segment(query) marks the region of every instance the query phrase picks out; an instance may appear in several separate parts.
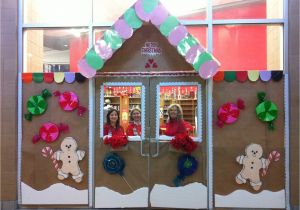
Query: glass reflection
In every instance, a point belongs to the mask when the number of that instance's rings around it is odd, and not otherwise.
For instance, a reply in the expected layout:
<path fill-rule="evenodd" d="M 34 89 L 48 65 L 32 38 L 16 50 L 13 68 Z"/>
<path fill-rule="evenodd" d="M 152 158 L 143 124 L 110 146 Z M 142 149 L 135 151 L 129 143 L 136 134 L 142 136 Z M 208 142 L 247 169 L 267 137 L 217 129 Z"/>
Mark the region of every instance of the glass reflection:
<path fill-rule="evenodd" d="M 160 135 L 167 136 L 174 136 L 177 134 L 181 134 L 186 133 L 191 136 L 197 136 L 197 92 L 198 86 L 160 86 Z"/>
<path fill-rule="evenodd" d="M 104 135 L 118 135 L 125 134 L 128 136 L 141 136 L 142 131 L 141 126 L 141 86 L 104 86 L 104 105 L 103 109 L 104 131 Z"/>

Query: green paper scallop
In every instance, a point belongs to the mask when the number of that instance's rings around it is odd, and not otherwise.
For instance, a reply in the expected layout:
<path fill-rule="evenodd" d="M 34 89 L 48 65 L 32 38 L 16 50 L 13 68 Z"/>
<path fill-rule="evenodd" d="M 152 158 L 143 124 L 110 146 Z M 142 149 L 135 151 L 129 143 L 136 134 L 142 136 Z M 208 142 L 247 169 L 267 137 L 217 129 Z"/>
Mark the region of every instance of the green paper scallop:
<path fill-rule="evenodd" d="M 47 108 L 47 103 L 44 98 L 40 95 L 35 95 L 30 97 L 27 102 L 27 108 L 28 112 L 32 114 L 33 115 L 39 115 L 43 114 L 46 110 Z"/>
<path fill-rule="evenodd" d="M 140 28 L 141 27 L 143 23 L 138 17 L 136 14 L 135 10 L 133 8 L 129 8 L 124 14 L 124 18 L 128 25 L 134 29 Z"/>
<path fill-rule="evenodd" d="M 177 50 L 180 55 L 185 56 L 189 49 L 193 46 L 197 45 L 198 43 L 198 42 L 193 36 L 189 35 L 187 36 L 183 39 L 181 40 L 177 46 Z"/>
<path fill-rule="evenodd" d="M 104 33 L 104 39 L 106 42 L 111 48 L 116 50 L 117 49 L 121 47 L 122 45 L 122 40 L 121 38 L 115 30 L 106 30 Z"/>
<path fill-rule="evenodd" d="M 278 114 L 278 109 L 276 105 L 273 102 L 269 101 L 265 101 L 256 106 L 256 113 L 259 119 L 264 122 L 270 122 L 276 119 Z"/>
<path fill-rule="evenodd" d="M 159 1 L 157 0 L 143 0 L 142 2 L 143 8 L 146 13 L 151 13 L 157 6 Z"/>
<path fill-rule="evenodd" d="M 90 67 L 91 67 L 96 70 L 98 70 L 102 68 L 104 64 L 104 63 L 103 59 L 98 56 L 95 51 L 94 48 L 91 48 L 85 56 L 86 61 Z"/>
<path fill-rule="evenodd" d="M 179 22 L 177 18 L 173 16 L 169 16 L 161 25 L 160 27 L 160 31 L 164 36 L 168 36 L 173 29 L 180 24 L 179 23 Z"/>
<path fill-rule="evenodd" d="M 232 82 L 236 80 L 236 72 L 232 71 L 225 71 L 224 78 L 224 80 L 228 82 Z"/>
<path fill-rule="evenodd" d="M 197 73 L 199 70 L 200 66 L 204 63 L 208 61 L 213 60 L 212 56 L 210 56 L 212 55 L 206 52 L 204 52 L 202 53 L 196 57 L 195 62 L 194 60 L 193 66 Z"/>
<path fill-rule="evenodd" d="M 39 83 L 43 82 L 43 75 L 45 74 L 41 73 L 33 73 L 33 81 L 37 83 Z"/>

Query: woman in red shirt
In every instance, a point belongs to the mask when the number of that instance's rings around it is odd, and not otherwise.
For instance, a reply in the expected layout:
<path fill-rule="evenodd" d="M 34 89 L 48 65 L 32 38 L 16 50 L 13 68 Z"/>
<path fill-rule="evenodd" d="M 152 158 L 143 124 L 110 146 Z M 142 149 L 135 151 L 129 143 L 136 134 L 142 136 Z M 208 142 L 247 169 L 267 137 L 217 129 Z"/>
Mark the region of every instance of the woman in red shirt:
<path fill-rule="evenodd" d="M 120 126 L 120 120 L 119 113 L 116 109 L 111 108 L 108 112 L 106 118 L 107 122 L 104 126 L 104 140 L 106 137 L 110 137 L 116 135 L 123 136 L 124 134 L 124 130 L 122 126 Z"/>
<path fill-rule="evenodd" d="M 172 104 L 168 107 L 167 111 L 168 115 L 169 116 L 165 126 L 166 128 L 166 130 L 164 134 L 168 136 L 175 136 L 176 134 L 183 133 L 188 133 L 188 132 L 193 130 L 193 128 L 190 123 L 187 122 L 182 119 L 183 118 L 183 114 L 181 106 L 178 104 Z"/>
<path fill-rule="evenodd" d="M 130 121 L 131 121 L 126 131 L 126 134 L 129 136 L 141 136 L 141 110 L 138 108 L 134 108 L 130 113 Z"/>

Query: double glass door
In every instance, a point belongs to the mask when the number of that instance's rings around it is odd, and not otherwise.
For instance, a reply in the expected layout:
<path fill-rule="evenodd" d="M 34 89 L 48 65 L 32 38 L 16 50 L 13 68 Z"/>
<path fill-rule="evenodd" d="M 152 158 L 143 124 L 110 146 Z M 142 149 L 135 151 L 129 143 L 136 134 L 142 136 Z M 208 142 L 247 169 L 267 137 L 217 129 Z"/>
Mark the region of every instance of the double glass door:
<path fill-rule="evenodd" d="M 94 181 L 95 188 L 94 193 L 94 208 L 149 208 L 151 207 L 195 209 L 207 208 L 207 178 L 206 155 L 205 122 L 206 111 L 205 82 L 198 77 L 185 76 L 161 77 L 102 77 L 96 78 L 95 118 L 96 128 L 95 136 Z M 115 134 L 109 130 L 110 123 L 115 120 L 109 118 L 112 110 L 116 110 L 118 121 L 123 134 L 127 136 L 128 143 L 122 147 L 122 139 L 120 133 Z M 183 124 L 171 124 L 171 109 L 174 105 L 177 109 L 176 112 Z M 185 135 L 179 135 L 175 132 L 184 129 Z M 131 126 L 137 126 L 134 132 L 130 131 Z"/>

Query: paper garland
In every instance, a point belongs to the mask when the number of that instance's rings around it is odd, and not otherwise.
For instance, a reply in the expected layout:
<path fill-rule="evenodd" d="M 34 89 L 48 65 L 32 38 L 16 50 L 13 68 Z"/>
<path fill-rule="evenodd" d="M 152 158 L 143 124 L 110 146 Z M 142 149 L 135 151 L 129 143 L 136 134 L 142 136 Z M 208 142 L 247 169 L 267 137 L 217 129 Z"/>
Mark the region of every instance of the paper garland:
<path fill-rule="evenodd" d="M 143 21 L 147 22 L 151 21 L 160 31 L 163 35 L 167 37 L 171 45 L 175 46 L 177 50 L 182 56 L 188 55 L 185 60 L 192 65 L 194 69 L 204 80 L 213 77 L 217 72 L 217 70 L 220 65 L 218 61 L 200 45 L 198 41 L 190 34 L 189 34 L 184 26 L 180 24 L 179 20 L 175 17 L 169 14 L 162 4 L 157 0 L 139 0 L 123 14 L 115 23 L 112 28 L 105 31 L 103 37 L 99 40 L 96 43 L 85 55 L 78 63 L 78 67 L 81 74 L 88 78 L 92 78 L 96 75 L 96 71 L 99 71 L 103 66 L 106 60 L 110 58 L 115 51 L 120 48 L 125 40 L 130 38 L 136 29 L 142 26 Z M 198 46 L 197 49 L 201 49 L 195 51 L 194 46 Z"/>
<path fill-rule="evenodd" d="M 79 83 L 84 83 L 82 82 L 86 81 L 86 77 L 82 76 L 80 73 L 70 72 L 57 72 L 53 73 L 22 73 L 22 79 L 23 83 L 30 83 L 32 82 L 39 83 L 43 82 L 48 83 L 54 83 L 52 82 L 61 83 L 65 81 L 65 82 L 70 84 L 75 82 L 76 81 Z"/>
<path fill-rule="evenodd" d="M 220 71 L 213 77 L 213 81 L 216 82 L 220 82 L 224 80 L 228 82 L 238 81 L 239 82 L 245 82 L 248 80 L 252 82 L 255 82 L 259 80 L 259 79 L 264 82 L 267 82 L 271 80 L 271 79 L 276 82 L 280 81 L 282 79 L 283 75 L 283 71 L 264 71 L 266 70 L 258 71 L 251 70 L 247 71 Z"/>

